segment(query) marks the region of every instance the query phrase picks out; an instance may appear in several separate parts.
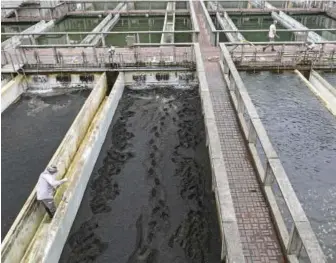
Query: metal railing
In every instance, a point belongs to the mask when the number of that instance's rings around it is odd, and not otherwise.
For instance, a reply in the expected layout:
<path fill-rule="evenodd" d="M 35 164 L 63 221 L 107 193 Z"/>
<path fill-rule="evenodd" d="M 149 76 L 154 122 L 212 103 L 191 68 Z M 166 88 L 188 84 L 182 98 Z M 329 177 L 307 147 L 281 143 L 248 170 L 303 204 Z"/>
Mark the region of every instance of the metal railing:
<path fill-rule="evenodd" d="M 93 35 L 100 36 L 100 40 L 99 45 L 105 47 L 109 44 L 107 39 L 106 41 L 106 36 L 116 36 L 120 37 L 121 36 L 134 35 L 139 42 L 142 36 L 148 37 L 148 43 L 152 43 L 153 36 L 160 34 L 171 33 L 175 38 L 175 35 L 180 35 L 182 34 L 191 35 L 193 39 L 197 40 L 197 36 L 200 32 L 196 30 L 175 30 L 173 31 L 169 30 L 165 31 L 161 30 L 159 31 L 155 31 L 125 31 L 91 32 L 48 32 L 30 33 L 24 34 L 26 33 L 3 33 L 0 35 L 7 36 L 28 36 L 29 38 L 30 44 L 36 46 L 36 42 L 39 42 L 38 38 L 42 36 L 47 38 L 50 37 L 58 37 L 58 41 L 64 44 L 70 44 L 71 40 L 71 36 L 75 36 L 77 40 L 79 35 L 80 40 L 85 36 Z M 74 42 L 73 46 L 78 46 L 78 44 Z M 90 46 L 94 46 L 97 44 L 93 44 Z M 125 45 L 126 47 L 126 40 Z"/>
<path fill-rule="evenodd" d="M 229 51 L 233 61 L 241 68 L 248 67 L 256 68 L 259 67 L 265 67 L 269 66 L 274 68 L 282 66 L 287 67 L 294 67 L 300 65 L 305 65 L 319 67 L 325 67 L 332 68 L 336 67 L 336 41 L 326 41 L 322 42 L 317 42 L 312 50 L 307 49 L 305 42 L 274 42 L 275 52 L 262 51 L 264 46 L 269 44 L 269 42 L 253 42 L 243 43 L 239 42 L 233 43 L 225 43 L 227 48 Z"/>
<path fill-rule="evenodd" d="M 304 251 L 311 263 L 325 263 L 326 259 L 302 207 L 288 178 L 279 158 L 274 149 L 255 107 L 252 102 L 241 78 L 235 66 L 228 50 L 224 43 L 220 43 L 221 55 L 220 62 L 224 77 L 226 82 L 241 125 L 243 134 L 248 144 L 259 180 L 271 210 L 271 211 L 283 250 L 286 254 L 287 258 L 290 263 L 298 262 L 299 257 Z M 289 212 L 290 217 L 285 219 L 277 203 L 277 199 L 273 189 L 274 184 L 278 187 L 285 205 Z M 290 220 L 291 226 L 290 233 L 284 222 Z"/>
<path fill-rule="evenodd" d="M 214 111 L 208 86 L 201 52 L 199 44 L 195 42 L 195 54 L 197 66 L 197 70 L 201 100 L 205 124 L 206 136 L 212 171 L 212 188 L 215 194 L 221 238 L 222 239 L 221 258 L 222 262 L 233 263 L 244 263 L 245 261 L 242 242 L 241 241 L 237 220 L 229 184 L 229 180 L 226 172 L 224 159 L 223 158 L 220 145 L 220 140 L 215 118 Z"/>
<path fill-rule="evenodd" d="M 117 48 L 112 55 L 107 48 L 68 47 L 68 48 L 53 46 L 55 47 L 46 46 L 43 49 L 38 46 L 34 48 L 27 49 L 23 47 L 6 54 L 7 59 L 6 64 L 13 65 L 13 70 L 15 65 L 22 65 L 26 69 L 70 69 L 98 69 L 101 71 L 108 69 L 120 69 L 136 67 L 179 67 L 195 69 L 195 62 L 193 44 L 189 42 L 189 46 L 184 45 L 168 44 L 164 45 L 160 44 L 154 45 L 148 45 L 138 44 L 133 49 L 121 48 Z"/>
<path fill-rule="evenodd" d="M 259 0 L 257 2 L 262 9 L 269 10 L 277 10 L 282 9 L 286 10 L 303 9 L 307 10 L 312 9 L 319 10 L 324 9 L 328 7 L 332 7 L 334 4 L 334 0 L 317 0 L 297 2 L 293 1 L 281 0 Z M 231 9 L 259 9 L 258 7 L 254 7 L 251 1 L 241 0 L 243 1 L 229 0 L 214 0 L 210 1 L 204 1 L 205 3 L 210 2 L 224 4 L 223 8 L 217 6 L 220 10 L 224 8 L 227 12 Z M 230 7 L 224 5 L 226 4 L 236 4 L 236 7 Z M 272 8 L 267 8 L 267 3 L 274 4 Z"/>

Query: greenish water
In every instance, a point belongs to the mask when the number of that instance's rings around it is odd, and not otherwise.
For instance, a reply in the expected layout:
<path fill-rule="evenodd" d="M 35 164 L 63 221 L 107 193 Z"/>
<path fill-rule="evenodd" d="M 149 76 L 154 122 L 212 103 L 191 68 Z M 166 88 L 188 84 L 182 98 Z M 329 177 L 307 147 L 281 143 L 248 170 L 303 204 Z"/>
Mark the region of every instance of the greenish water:
<path fill-rule="evenodd" d="M 245 30 L 264 29 L 268 29 L 273 22 L 273 18 L 269 15 L 247 16 L 237 16 L 231 15 L 230 17 L 231 19 L 238 29 Z M 245 32 L 241 34 L 249 41 L 254 42 L 261 42 L 268 41 L 268 32 Z M 290 32 L 277 32 L 280 38 L 275 41 L 290 41 L 294 40 L 294 35 Z M 286 29 L 278 23 L 277 25 L 277 29 Z"/>
<path fill-rule="evenodd" d="M 136 17 L 121 18 L 111 31 L 114 32 L 119 32 L 124 31 L 122 32 L 135 31 L 162 31 L 164 22 L 164 17 L 155 17 L 147 18 L 143 16 Z M 127 34 L 117 34 L 119 35 L 113 34 L 115 35 L 108 35 L 105 39 L 106 45 L 110 45 L 122 47 L 126 46 L 126 38 Z M 160 43 L 161 38 L 161 34 L 138 34 L 140 43 Z"/>
<path fill-rule="evenodd" d="M 212 21 L 214 25 L 217 30 L 222 30 L 222 29 L 220 25 L 217 21 L 216 17 L 215 16 L 211 16 Z M 219 33 L 219 42 L 229 42 L 229 41 L 226 36 L 225 33 Z"/>
<path fill-rule="evenodd" d="M 1 33 L 18 33 L 23 31 L 34 25 L 36 23 L 18 23 L 16 24 L 1 24 Z M 10 36 L 1 36 L 1 42 L 2 42 L 10 38 Z"/>
<path fill-rule="evenodd" d="M 248 6 L 248 1 L 241 1 L 231 2 L 221 1 L 223 2 L 219 2 L 221 6 L 221 7 L 226 8 L 247 8 Z"/>
<path fill-rule="evenodd" d="M 336 20 L 333 19 L 328 16 L 324 15 L 292 15 L 292 17 L 305 26 L 310 29 L 335 29 L 336 27 Z M 315 32 L 329 41 L 336 40 L 336 31 L 330 32 L 332 31 L 322 31 L 317 30 L 313 31 Z"/>
<path fill-rule="evenodd" d="M 152 1 L 151 2 L 147 1 L 142 1 L 140 2 L 136 2 L 135 1 L 134 6 L 136 10 L 154 9 L 166 9 L 166 3 L 162 2 L 158 2 Z"/>
<path fill-rule="evenodd" d="M 179 16 L 181 17 L 176 16 L 175 19 L 175 31 L 186 30 L 192 30 L 192 23 L 189 17 L 187 16 Z M 175 43 L 192 42 L 192 34 L 190 33 L 176 33 L 174 37 L 174 41 Z"/>
<path fill-rule="evenodd" d="M 74 17 L 70 17 L 66 18 L 58 23 L 52 28 L 47 32 L 89 32 L 93 30 L 105 17 L 96 17 L 96 18 L 92 17 L 79 17 L 81 18 Z M 54 35 L 52 36 L 42 36 L 37 39 L 38 44 L 42 45 L 51 44 L 66 44 L 66 35 Z M 85 34 L 81 35 L 69 35 L 70 40 L 76 43 L 80 43 L 86 36 Z"/>

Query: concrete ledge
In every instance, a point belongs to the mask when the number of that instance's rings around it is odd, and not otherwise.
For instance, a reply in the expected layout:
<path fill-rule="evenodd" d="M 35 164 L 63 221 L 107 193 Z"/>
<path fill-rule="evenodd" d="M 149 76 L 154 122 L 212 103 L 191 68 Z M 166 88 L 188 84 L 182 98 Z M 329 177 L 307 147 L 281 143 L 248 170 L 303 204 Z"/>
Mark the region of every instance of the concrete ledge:
<path fill-rule="evenodd" d="M 212 171 L 212 188 L 215 192 L 217 207 L 222 239 L 222 245 L 221 258 L 227 262 L 245 263 L 245 260 L 236 217 L 228 181 L 225 165 L 222 154 L 221 146 L 211 99 L 204 69 L 200 48 L 198 43 L 194 43 L 194 51 L 196 59 L 197 71 L 199 79 L 199 89 L 202 105 L 202 111 L 204 115 L 205 126 L 208 144 L 208 148 Z"/>
<path fill-rule="evenodd" d="M 3 263 L 16 263 L 20 262 L 25 252 L 35 235 L 45 214 L 45 210 L 36 199 L 36 189 L 34 188 L 14 222 L 3 241 L 1 249 L 1 259 Z M 64 138 L 51 160 L 49 164 L 57 165 L 59 170 L 58 177 L 63 177 L 68 169 L 80 145 L 97 110 L 106 94 L 106 84 L 101 88 L 101 82 L 105 79 L 105 75 L 103 75 L 101 80 L 95 87 L 86 101 Z M 38 259 L 33 262 L 40 262 Z"/>
<path fill-rule="evenodd" d="M 223 30 L 237 30 L 238 32 L 238 29 L 233 22 L 226 12 L 223 12 L 223 16 L 220 15 L 220 13 L 216 13 L 216 17 L 219 23 Z M 225 34 L 230 42 L 234 42 L 247 41 L 241 33 L 225 33 Z"/>
<path fill-rule="evenodd" d="M 91 32 L 107 32 L 109 31 L 116 25 L 120 18 L 120 14 L 116 14 L 116 15 L 109 14 L 100 24 L 96 26 L 96 28 Z M 102 39 L 100 35 L 93 34 L 91 35 L 87 35 L 80 44 L 89 44 L 96 45 L 101 41 L 106 41 Z M 123 3 L 119 3 L 113 11 L 122 11 L 126 10 L 127 6 Z M 105 46 L 104 42 L 103 45 Z"/>
<path fill-rule="evenodd" d="M 54 218 L 49 225 L 45 218 L 41 225 L 41 230 L 37 240 L 27 251 L 23 261 L 26 262 L 43 262 L 47 263 L 52 262 L 58 262 L 68 235 L 70 231 L 73 222 L 75 218 L 88 182 L 106 136 L 107 132 L 124 89 L 124 75 L 120 73 L 109 96 L 105 98 L 97 112 L 79 149 L 74 159 L 65 176 L 69 179 L 69 183 L 59 190 L 56 195 L 56 200 L 60 202 Z M 106 79 L 104 74 L 99 84 L 101 89 L 106 89 Z M 64 192 L 64 197 L 61 201 L 62 196 Z"/>
<path fill-rule="evenodd" d="M 35 39 L 39 37 L 39 35 L 29 37 L 26 35 L 21 35 L 17 36 L 14 36 L 6 40 L 2 43 L 1 44 L 2 49 L 6 50 L 9 49 L 13 49 L 19 45 L 24 44 L 22 45 L 29 44 L 32 42 L 35 44 Z M 23 34 L 29 34 L 40 33 L 44 32 L 48 30 L 52 27 L 54 26 L 54 20 L 47 22 L 47 23 L 43 20 L 28 28 L 22 32 L 20 33 Z"/>
<path fill-rule="evenodd" d="M 225 44 L 220 43 L 221 53 L 221 60 L 220 62 L 223 75 L 230 92 L 231 97 L 240 123 L 243 128 L 243 134 L 248 145 L 252 156 L 252 160 L 256 168 L 258 178 L 267 201 L 272 213 L 273 219 L 280 238 L 280 241 L 283 251 L 289 262 L 298 262 L 298 256 L 293 248 L 297 242 L 301 242 L 306 250 L 310 262 L 326 262 L 323 252 L 315 235 L 310 226 L 310 224 L 290 182 L 280 160 L 275 152 L 261 121 L 236 68 Z M 292 232 L 289 234 L 285 225 L 283 217 L 277 203 L 272 189 L 273 183 L 277 183 L 292 219 Z M 258 139 L 266 156 L 266 167 L 262 166 L 261 158 L 257 148 L 257 143 Z M 307 227 L 303 229 L 298 226 L 304 222 Z M 247 120 L 243 117 L 245 112 Z"/>
<path fill-rule="evenodd" d="M 20 97 L 27 88 L 27 83 L 24 78 L 26 78 L 22 75 L 18 75 L 12 80 L 5 84 L 5 86 L 1 88 L 1 112 L 2 112 L 6 109 L 14 102 Z"/>
<path fill-rule="evenodd" d="M 317 72 L 314 70 L 311 71 L 311 72 L 309 81 L 314 85 L 316 84 L 313 82 L 317 81 L 321 84 L 326 88 L 336 97 L 336 87 L 334 87 L 324 78 Z"/>
<path fill-rule="evenodd" d="M 325 81 L 323 83 L 321 76 L 320 79 L 317 75 L 317 72 L 311 74 L 309 82 L 298 70 L 295 70 L 295 72 L 299 77 L 302 82 L 314 93 L 326 108 L 335 116 L 336 116 L 336 96 L 330 91 L 334 89 L 333 87 L 328 87 L 329 83 Z"/>

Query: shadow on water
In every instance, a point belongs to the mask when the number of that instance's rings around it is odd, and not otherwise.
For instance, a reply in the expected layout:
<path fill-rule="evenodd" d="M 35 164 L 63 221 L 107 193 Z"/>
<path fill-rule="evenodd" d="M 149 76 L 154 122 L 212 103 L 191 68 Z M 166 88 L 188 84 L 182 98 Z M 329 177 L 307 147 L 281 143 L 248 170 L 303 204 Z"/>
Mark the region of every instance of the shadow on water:
<path fill-rule="evenodd" d="M 335 118 L 293 72 L 288 72 L 281 74 L 266 72 L 260 72 L 256 74 L 242 72 L 240 73 L 251 98 L 266 129 L 272 143 L 282 162 L 295 191 L 308 217 L 324 251 L 331 263 L 336 261 L 336 248 L 335 244 L 336 236 L 336 176 L 336 123 Z"/>
<path fill-rule="evenodd" d="M 83 199 L 62 254 L 60 262 L 126 262 L 130 263 L 143 262 L 219 262 L 221 245 L 215 203 L 211 189 L 211 176 L 210 165 L 205 142 L 204 126 L 199 96 L 197 89 L 176 90 L 168 87 L 164 89 L 138 90 L 125 89 L 85 193 Z"/>

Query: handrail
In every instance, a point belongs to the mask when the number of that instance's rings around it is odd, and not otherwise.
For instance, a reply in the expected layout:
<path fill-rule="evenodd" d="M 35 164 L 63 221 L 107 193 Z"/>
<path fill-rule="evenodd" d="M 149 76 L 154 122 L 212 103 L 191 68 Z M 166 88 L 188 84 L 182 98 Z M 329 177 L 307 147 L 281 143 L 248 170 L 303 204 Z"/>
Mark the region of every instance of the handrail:
<path fill-rule="evenodd" d="M 0 34 L 5 36 L 26 35 L 75 35 L 87 35 L 91 34 L 96 35 L 105 34 L 109 35 L 124 34 L 137 34 L 135 33 L 144 34 L 153 33 L 157 34 L 162 33 L 194 33 L 198 31 L 194 30 L 166 30 L 168 31 L 160 30 L 156 30 L 152 31 L 111 31 L 91 32 L 93 31 L 87 32 L 49 32 L 29 33 L 2 33 Z"/>
<path fill-rule="evenodd" d="M 234 263 L 244 263 L 245 261 L 236 215 L 230 190 L 229 184 L 225 167 L 225 163 L 222 155 L 220 145 L 218 148 L 219 141 L 220 141 L 215 119 L 211 98 L 206 78 L 204 66 L 202 60 L 202 56 L 199 44 L 195 42 L 194 47 L 196 62 L 196 66 L 199 82 L 199 88 L 206 127 L 206 131 L 210 158 L 212 167 L 212 188 L 215 193 L 222 239 L 222 249 L 221 253 L 223 262 Z"/>
<path fill-rule="evenodd" d="M 224 77 L 229 87 L 231 97 L 234 103 L 243 132 L 246 139 L 261 183 L 267 200 L 270 206 L 283 249 L 286 253 L 287 259 L 291 262 L 297 262 L 297 257 L 300 253 L 302 246 L 304 247 L 311 263 L 326 263 L 326 259 L 302 207 L 288 178 L 279 158 L 274 149 L 255 107 L 252 102 L 227 48 L 224 43 L 220 43 L 221 54 L 221 58 L 220 62 Z M 284 219 L 276 202 L 272 187 L 274 182 L 276 182 L 285 201 L 286 207 L 288 208 L 293 220 L 292 228 L 289 234 L 285 224 Z M 263 150 L 266 156 L 266 167 L 264 168 L 256 146 L 258 139 L 260 142 Z M 247 112 L 249 121 L 245 120 L 244 112 Z"/>
<path fill-rule="evenodd" d="M 192 1 L 193 0 L 189 0 L 190 13 L 193 26 L 193 30 L 195 30 L 197 34 L 198 33 L 199 33 L 200 30 L 199 27 L 197 20 L 196 15 Z"/>

